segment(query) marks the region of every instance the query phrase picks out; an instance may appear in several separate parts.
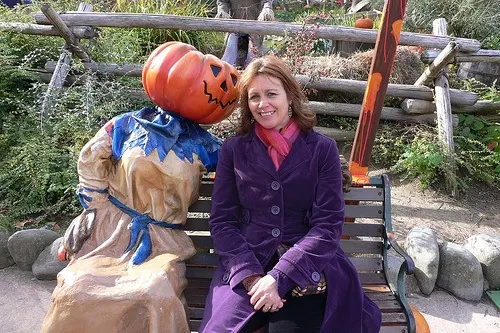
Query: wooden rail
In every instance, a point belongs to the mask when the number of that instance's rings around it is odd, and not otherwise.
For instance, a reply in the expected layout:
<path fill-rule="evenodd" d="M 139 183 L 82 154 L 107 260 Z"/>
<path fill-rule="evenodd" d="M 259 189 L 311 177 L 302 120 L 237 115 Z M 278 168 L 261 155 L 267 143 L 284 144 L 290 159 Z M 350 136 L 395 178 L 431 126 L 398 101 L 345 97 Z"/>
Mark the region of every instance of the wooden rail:
<path fill-rule="evenodd" d="M 68 26 L 84 26 L 130 28 L 155 28 L 228 32 L 268 35 L 286 35 L 292 33 L 299 33 L 305 31 L 313 33 L 316 38 L 375 43 L 378 30 L 333 26 L 303 25 L 299 24 L 270 21 L 256 23 L 250 20 L 222 19 L 191 17 L 160 14 L 112 13 L 90 13 L 64 12 L 59 15 Z M 452 38 L 445 36 L 435 36 L 428 34 L 402 32 L 399 41 L 399 45 L 418 45 L 427 48 L 435 48 L 442 49 L 446 47 Z M 452 39 L 461 45 L 462 51 L 473 52 L 480 50 L 480 42 L 474 39 L 458 38 Z M 38 24 L 52 24 L 42 13 L 37 13 L 34 18 Z"/>
<path fill-rule="evenodd" d="M 313 79 L 304 75 L 296 75 L 295 77 L 302 86 L 306 88 L 328 91 L 334 91 L 351 93 L 364 94 L 366 88 L 367 82 L 365 81 L 342 79 L 323 78 Z M 431 101 L 434 99 L 433 89 L 423 86 L 419 86 L 399 84 L 389 84 L 386 95 L 395 97 L 419 99 Z M 140 77 L 142 72 L 142 65 L 138 64 L 124 64 L 102 63 L 85 63 L 84 68 L 104 74 L 123 75 Z M 472 92 L 453 89 L 450 89 L 450 96 L 452 104 L 461 106 L 472 105 L 476 103 L 478 99 L 477 94 Z M 45 69 L 50 72 L 54 70 L 55 66 L 55 62 L 47 62 Z"/>
<path fill-rule="evenodd" d="M 483 49 L 470 53 L 460 52 L 455 55 L 455 57 L 449 60 L 449 63 L 472 62 L 481 62 L 500 63 L 500 50 L 481 50 Z M 421 61 L 427 64 L 433 62 L 435 58 L 440 54 L 440 50 L 425 50 L 421 55 Z"/>
<path fill-rule="evenodd" d="M 60 32 L 57 28 L 53 26 L 33 24 L 31 23 L 4 22 L 3 22 L 0 22 L 0 32 L 14 32 L 18 33 L 34 35 L 53 36 L 61 36 Z M 71 32 L 75 35 L 76 38 L 92 38 L 97 36 L 93 28 L 86 26 L 76 26 L 74 27 L 70 27 Z"/>

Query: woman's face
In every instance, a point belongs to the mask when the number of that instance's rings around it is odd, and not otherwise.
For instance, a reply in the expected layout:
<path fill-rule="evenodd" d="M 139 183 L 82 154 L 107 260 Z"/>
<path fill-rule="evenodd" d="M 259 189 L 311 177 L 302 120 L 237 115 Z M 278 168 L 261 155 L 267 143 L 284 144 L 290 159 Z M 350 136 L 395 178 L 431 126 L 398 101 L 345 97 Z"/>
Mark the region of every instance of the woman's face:
<path fill-rule="evenodd" d="M 289 120 L 288 111 L 291 102 L 288 98 L 282 83 L 278 78 L 263 74 L 259 74 L 250 83 L 248 91 L 248 102 L 250 111 L 257 122 L 266 129 L 276 129 L 278 131 L 286 126 Z"/>

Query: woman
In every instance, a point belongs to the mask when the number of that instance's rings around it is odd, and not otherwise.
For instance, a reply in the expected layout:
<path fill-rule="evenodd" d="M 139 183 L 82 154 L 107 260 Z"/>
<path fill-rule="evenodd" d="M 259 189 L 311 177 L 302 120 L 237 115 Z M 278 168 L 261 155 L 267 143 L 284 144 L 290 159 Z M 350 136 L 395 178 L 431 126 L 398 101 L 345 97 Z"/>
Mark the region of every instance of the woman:
<path fill-rule="evenodd" d="M 344 218 L 344 207 L 340 161 L 336 142 L 314 131 L 315 115 L 304 108 L 304 95 L 285 63 L 275 57 L 263 57 L 252 62 L 244 72 L 239 83 L 242 110 L 240 135 L 226 140 L 220 151 L 213 194 L 210 227 L 215 249 L 221 260 L 212 280 L 200 332 L 253 332 L 263 327 L 268 332 L 361 332 L 366 333 L 379 332 L 381 321 L 380 309 L 363 293 L 356 270 L 339 246 Z M 297 285 L 301 288 L 319 283 L 323 275 L 326 280 L 326 293 L 296 297 L 291 293 Z M 290 248 L 279 257 L 276 251 L 284 246 Z"/>

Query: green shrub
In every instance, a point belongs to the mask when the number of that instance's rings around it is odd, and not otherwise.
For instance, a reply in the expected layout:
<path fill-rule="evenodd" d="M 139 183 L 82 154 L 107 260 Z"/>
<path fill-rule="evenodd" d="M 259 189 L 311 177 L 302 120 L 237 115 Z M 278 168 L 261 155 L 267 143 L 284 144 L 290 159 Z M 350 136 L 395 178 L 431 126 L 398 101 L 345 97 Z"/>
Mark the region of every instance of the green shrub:
<path fill-rule="evenodd" d="M 440 145 L 436 140 L 435 133 L 420 131 L 410 144 L 405 147 L 404 152 L 392 169 L 394 171 L 398 173 L 403 174 L 405 179 L 419 179 L 421 185 L 424 189 L 441 181 L 449 169 L 446 164 L 446 160 Z"/>

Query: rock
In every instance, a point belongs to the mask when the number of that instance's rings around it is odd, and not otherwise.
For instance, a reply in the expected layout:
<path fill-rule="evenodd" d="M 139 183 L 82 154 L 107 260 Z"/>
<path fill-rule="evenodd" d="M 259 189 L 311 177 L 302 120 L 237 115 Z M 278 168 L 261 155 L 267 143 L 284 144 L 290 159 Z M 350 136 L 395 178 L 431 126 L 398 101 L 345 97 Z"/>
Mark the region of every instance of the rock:
<path fill-rule="evenodd" d="M 439 274 L 436 283 L 438 286 L 450 292 L 454 295 L 465 300 L 478 301 L 481 299 L 483 291 L 483 277 L 481 265 L 475 256 L 463 246 L 448 242 L 439 245 L 440 255 Z"/>
<path fill-rule="evenodd" d="M 31 270 L 33 264 L 44 249 L 60 236 L 56 233 L 50 230 L 32 229 L 27 230 L 22 230 L 15 233 L 8 239 L 8 249 L 13 259 L 20 269 L 25 270 Z"/>
<path fill-rule="evenodd" d="M 438 276 L 439 262 L 439 248 L 436 236 L 433 230 L 429 228 L 422 228 L 416 227 L 411 229 L 406 238 L 406 250 L 409 255 L 415 261 L 415 274 L 414 274 L 421 292 L 426 295 L 430 295 L 434 288 Z"/>
<path fill-rule="evenodd" d="M 65 268 L 68 263 L 67 261 L 62 262 L 58 258 L 57 253 L 60 246 L 63 240 L 63 236 L 54 241 L 51 245 L 46 247 L 40 254 L 32 266 L 33 275 L 40 280 L 54 280 L 57 278 L 57 274 L 64 268 Z"/>
<path fill-rule="evenodd" d="M 389 269 L 386 273 L 389 284 L 393 290 L 397 290 L 397 278 L 400 266 L 403 262 L 403 258 L 393 251 L 388 251 L 387 260 L 388 258 L 388 265 Z M 405 294 L 412 294 L 419 293 L 420 291 L 415 278 L 414 275 L 405 275 Z"/>
<path fill-rule="evenodd" d="M 8 240 L 10 236 L 10 233 L 6 231 L 0 231 L 0 269 L 2 269 L 11 266 L 15 263 L 8 249 Z"/>
<path fill-rule="evenodd" d="M 490 290 L 490 288 L 489 283 L 487 279 L 484 279 L 483 282 L 483 292 L 489 290 Z"/>
<path fill-rule="evenodd" d="M 490 290 L 500 287 L 500 236 L 495 236 L 483 234 L 478 235 L 475 235 L 469 238 L 463 246 L 470 251 L 480 262 L 483 270 L 484 277 L 488 281 Z"/>

